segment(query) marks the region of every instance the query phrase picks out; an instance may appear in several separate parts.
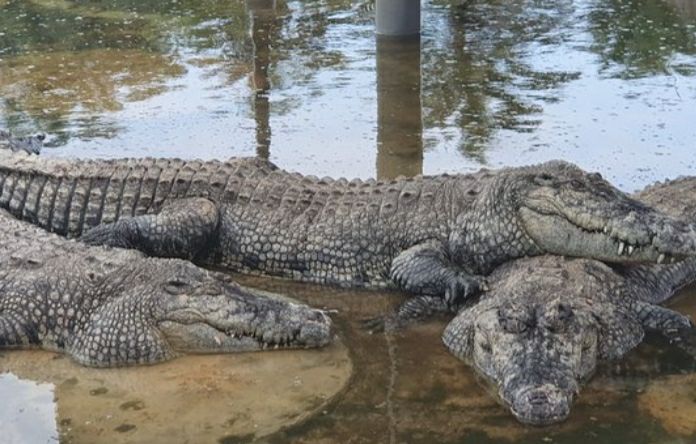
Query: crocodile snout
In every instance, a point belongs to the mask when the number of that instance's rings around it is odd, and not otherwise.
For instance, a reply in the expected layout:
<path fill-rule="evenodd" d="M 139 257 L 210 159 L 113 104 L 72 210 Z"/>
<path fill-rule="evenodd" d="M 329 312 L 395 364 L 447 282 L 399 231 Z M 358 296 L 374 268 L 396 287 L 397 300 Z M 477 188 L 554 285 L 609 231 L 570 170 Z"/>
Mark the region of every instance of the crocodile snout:
<path fill-rule="evenodd" d="M 533 425 L 547 425 L 561 421 L 569 415 L 572 395 L 565 392 L 560 388 L 550 384 L 545 384 L 541 386 L 527 387 L 519 390 L 514 397 L 512 404 L 512 412 L 521 422 Z"/>

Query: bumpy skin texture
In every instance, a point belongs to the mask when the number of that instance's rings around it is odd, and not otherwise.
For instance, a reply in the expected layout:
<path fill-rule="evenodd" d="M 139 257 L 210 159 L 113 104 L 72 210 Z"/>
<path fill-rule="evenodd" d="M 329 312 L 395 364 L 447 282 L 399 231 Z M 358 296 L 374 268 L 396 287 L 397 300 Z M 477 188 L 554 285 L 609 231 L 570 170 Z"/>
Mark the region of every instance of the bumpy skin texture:
<path fill-rule="evenodd" d="M 157 159 L 139 159 L 103 161 L 60 160 L 0 152 L 0 207 L 8 208 L 13 215 L 61 234 L 80 238 L 87 243 L 136 248 L 152 255 L 191 258 L 197 263 L 249 273 L 261 273 L 310 282 L 351 287 L 397 287 L 423 297 L 440 297 L 451 305 L 482 288 L 482 276 L 503 262 L 520 257 L 551 253 L 623 262 L 667 261 L 696 253 L 696 230 L 632 200 L 595 174 L 588 174 L 573 165 L 558 161 L 529 167 L 480 172 L 466 175 L 423 177 L 386 182 L 319 179 L 281 171 L 272 164 L 256 159 L 232 159 L 224 163 Z"/>
<path fill-rule="evenodd" d="M 32 154 L 39 154 L 43 147 L 43 142 L 45 139 L 45 135 L 41 134 L 35 136 L 23 137 L 15 137 L 6 131 L 0 130 L 0 149 L 7 149 L 15 152 L 22 151 Z"/>
<path fill-rule="evenodd" d="M 324 345 L 331 341 L 331 321 L 324 313 L 280 296 L 241 287 L 222 274 L 201 269 L 184 260 L 145 257 L 141 252 L 89 246 L 54 235 L 13 218 L 5 210 L 0 210 L 0 348 L 24 348 L 39 347 L 68 354 L 80 364 L 98 367 L 110 367 L 161 362 L 182 353 L 222 353 L 284 347 L 314 347 Z"/>
<path fill-rule="evenodd" d="M 696 259 L 691 258 L 674 265 L 630 266 L 610 267 L 598 261 L 549 256 L 522 259 L 505 264 L 494 271 L 489 278 L 490 290 L 475 304 L 462 310 L 446 329 L 442 339 L 452 353 L 469 363 L 498 388 L 499 397 L 520 421 L 531 424 L 544 425 L 563 420 L 569 414 L 572 401 L 582 383 L 591 376 L 599 360 L 619 358 L 640 343 L 646 330 L 657 331 L 671 339 L 688 345 L 694 338 L 694 329 L 688 317 L 655 304 L 664 302 L 680 288 L 696 280 Z M 640 199 L 673 215 L 681 215 L 692 220 L 696 217 L 696 178 L 686 178 L 669 183 L 651 187 L 638 195 Z"/>

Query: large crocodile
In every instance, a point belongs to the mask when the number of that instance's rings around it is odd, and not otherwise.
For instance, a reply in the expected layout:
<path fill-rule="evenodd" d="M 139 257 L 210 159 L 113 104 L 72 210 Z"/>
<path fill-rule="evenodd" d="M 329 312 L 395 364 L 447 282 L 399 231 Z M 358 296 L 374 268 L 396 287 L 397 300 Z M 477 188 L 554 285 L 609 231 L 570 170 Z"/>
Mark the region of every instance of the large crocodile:
<path fill-rule="evenodd" d="M 560 421 L 569 414 L 571 404 L 582 383 L 591 376 L 599 360 L 619 358 L 641 342 L 646 330 L 656 331 L 686 346 L 693 353 L 695 331 L 689 318 L 657 304 L 667 301 L 678 289 L 696 280 L 696 259 L 690 258 L 677 264 L 610 267 L 598 261 L 550 256 L 542 256 L 505 263 L 489 276 L 490 291 L 484 294 L 478 302 L 461 310 L 445 331 L 442 339 L 453 354 L 469 363 L 496 386 L 500 399 L 521 422 L 540 425 Z M 674 215 L 696 218 L 696 176 L 650 187 L 636 196 L 641 200 Z"/>
<path fill-rule="evenodd" d="M 66 236 L 81 236 L 86 243 L 136 248 L 154 256 L 191 258 L 199 264 L 252 273 L 263 273 L 309 282 L 334 284 L 349 287 L 383 287 L 392 285 L 415 294 L 442 297 L 450 304 L 476 292 L 483 282 L 481 276 L 507 260 L 546 253 L 595 258 L 607 261 L 670 261 L 696 253 L 696 229 L 664 215 L 626 196 L 596 174 L 589 174 L 569 163 L 554 161 L 534 166 L 464 174 L 401 179 L 387 182 L 319 179 L 286 172 L 265 161 L 251 158 L 208 162 L 159 159 L 67 160 L 0 152 L 0 205 L 19 217 Z"/>
<path fill-rule="evenodd" d="M 331 339 L 331 319 L 322 312 L 280 296 L 241 287 L 224 274 L 203 270 L 182 259 L 148 258 L 140 252 L 89 246 L 48 233 L 41 229 L 16 220 L 4 210 L 0 210 L 0 348 L 40 347 L 66 353 L 79 363 L 87 366 L 106 367 L 156 363 L 183 353 L 222 353 L 284 347 L 312 347 L 326 345 Z"/>

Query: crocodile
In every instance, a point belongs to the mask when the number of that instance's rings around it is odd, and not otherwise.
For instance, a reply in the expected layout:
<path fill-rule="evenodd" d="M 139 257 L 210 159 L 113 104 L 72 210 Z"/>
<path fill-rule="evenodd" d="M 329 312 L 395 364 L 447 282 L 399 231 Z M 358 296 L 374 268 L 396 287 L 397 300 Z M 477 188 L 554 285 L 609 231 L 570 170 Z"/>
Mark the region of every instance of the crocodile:
<path fill-rule="evenodd" d="M 15 152 L 20 151 L 39 155 L 43 147 L 43 143 L 45 139 L 45 134 L 39 134 L 34 136 L 22 137 L 14 137 L 8 132 L 0 129 L 0 149 L 8 149 Z"/>
<path fill-rule="evenodd" d="M 489 276 L 489 290 L 474 304 L 462 308 L 445 329 L 443 340 L 450 352 L 470 365 L 495 387 L 499 398 L 522 423 L 545 425 L 561 421 L 569 415 L 572 403 L 582 384 L 590 378 L 600 361 L 618 359 L 640 343 L 646 331 L 653 331 L 663 335 L 693 355 L 696 335 L 690 318 L 657 304 L 665 302 L 682 287 L 696 281 L 696 257 L 670 265 L 616 265 L 611 267 L 599 261 L 555 256 L 540 256 L 508 262 L 497 269 Z M 696 218 L 696 176 L 649 187 L 635 196 L 642 201 L 675 216 Z"/>
<path fill-rule="evenodd" d="M 95 367 L 113 367 L 141 364 L 153 364 L 187 353 L 225 353 L 283 348 L 323 346 L 332 340 L 331 320 L 325 313 L 282 296 L 241 287 L 225 274 L 200 268 L 183 259 L 151 258 L 137 251 L 90 246 L 52 234 L 13 217 L 0 209 L 0 348 L 41 348 L 67 354 L 79 364 Z"/>
<path fill-rule="evenodd" d="M 358 288 L 397 288 L 416 295 L 436 296 L 453 305 L 485 287 L 484 275 L 510 259 L 549 253 L 620 262 L 669 262 L 696 254 L 696 230 L 690 225 L 660 213 L 622 193 L 596 173 L 587 173 L 571 163 L 553 161 L 533 166 L 481 171 L 469 174 L 423 176 L 385 181 L 318 178 L 288 172 L 258 158 L 234 158 L 227 161 L 188 161 L 173 159 L 76 160 L 47 158 L 20 153 L 0 152 L 0 206 L 20 218 L 67 237 L 79 237 L 86 243 L 138 249 L 151 256 L 188 258 L 200 265 L 240 272 L 278 276 L 300 281 Z"/>

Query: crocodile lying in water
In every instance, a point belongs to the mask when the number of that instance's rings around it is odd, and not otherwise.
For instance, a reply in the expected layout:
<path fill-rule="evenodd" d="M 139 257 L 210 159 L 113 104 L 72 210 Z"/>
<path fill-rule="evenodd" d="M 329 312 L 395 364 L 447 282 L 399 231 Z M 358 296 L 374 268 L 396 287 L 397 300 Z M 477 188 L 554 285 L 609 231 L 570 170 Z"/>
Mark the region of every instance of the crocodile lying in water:
<path fill-rule="evenodd" d="M 626 196 L 596 174 L 589 174 L 571 164 L 556 161 L 529 167 L 513 168 L 462 175 L 444 175 L 384 182 L 319 179 L 281 171 L 271 163 L 256 159 L 232 159 L 226 162 L 153 159 L 91 160 L 63 160 L 0 152 L 0 205 L 18 217 L 65 236 L 80 236 L 87 243 L 139 249 L 152 256 L 191 258 L 198 264 L 244 272 L 274 275 L 302 281 L 352 287 L 396 287 L 418 295 L 436 296 L 452 304 L 477 291 L 484 281 L 480 278 L 505 261 L 548 253 L 622 262 L 668 262 L 696 253 L 696 229 L 664 215 Z M 407 317 L 418 313 L 408 307 L 400 312 Z"/>
<path fill-rule="evenodd" d="M 696 259 L 690 258 L 677 264 L 610 267 L 598 261 L 550 256 L 521 259 L 502 265 L 489 276 L 490 289 L 477 303 L 463 309 L 447 327 L 443 336 L 444 343 L 453 354 L 469 363 L 495 386 L 502 401 L 521 422 L 539 425 L 550 424 L 564 419 L 569 413 L 572 402 L 582 383 L 591 376 L 599 360 L 618 359 L 641 342 L 645 331 L 655 331 L 692 349 L 695 332 L 690 319 L 674 311 L 658 305 L 673 296 L 678 289 L 696 280 Z M 696 177 L 682 179 L 648 188 L 637 196 L 641 200 L 674 215 L 696 218 Z"/>
<path fill-rule="evenodd" d="M 43 142 L 45 139 L 45 135 L 41 134 L 35 136 L 21 137 L 14 137 L 8 132 L 0 129 L 0 149 L 8 149 L 15 152 L 22 151 L 34 154 L 40 154 L 43 147 Z"/>
<path fill-rule="evenodd" d="M 161 362 L 182 353 L 223 353 L 283 347 L 316 347 L 331 341 L 331 319 L 321 311 L 276 295 L 238 286 L 226 275 L 201 269 L 184 260 L 145 257 L 141 252 L 89 246 L 60 237 L 15 219 L 4 210 L 0 210 L 0 348 L 18 348 L 39 347 L 68 354 L 80 364 L 98 367 L 108 367 Z"/>

